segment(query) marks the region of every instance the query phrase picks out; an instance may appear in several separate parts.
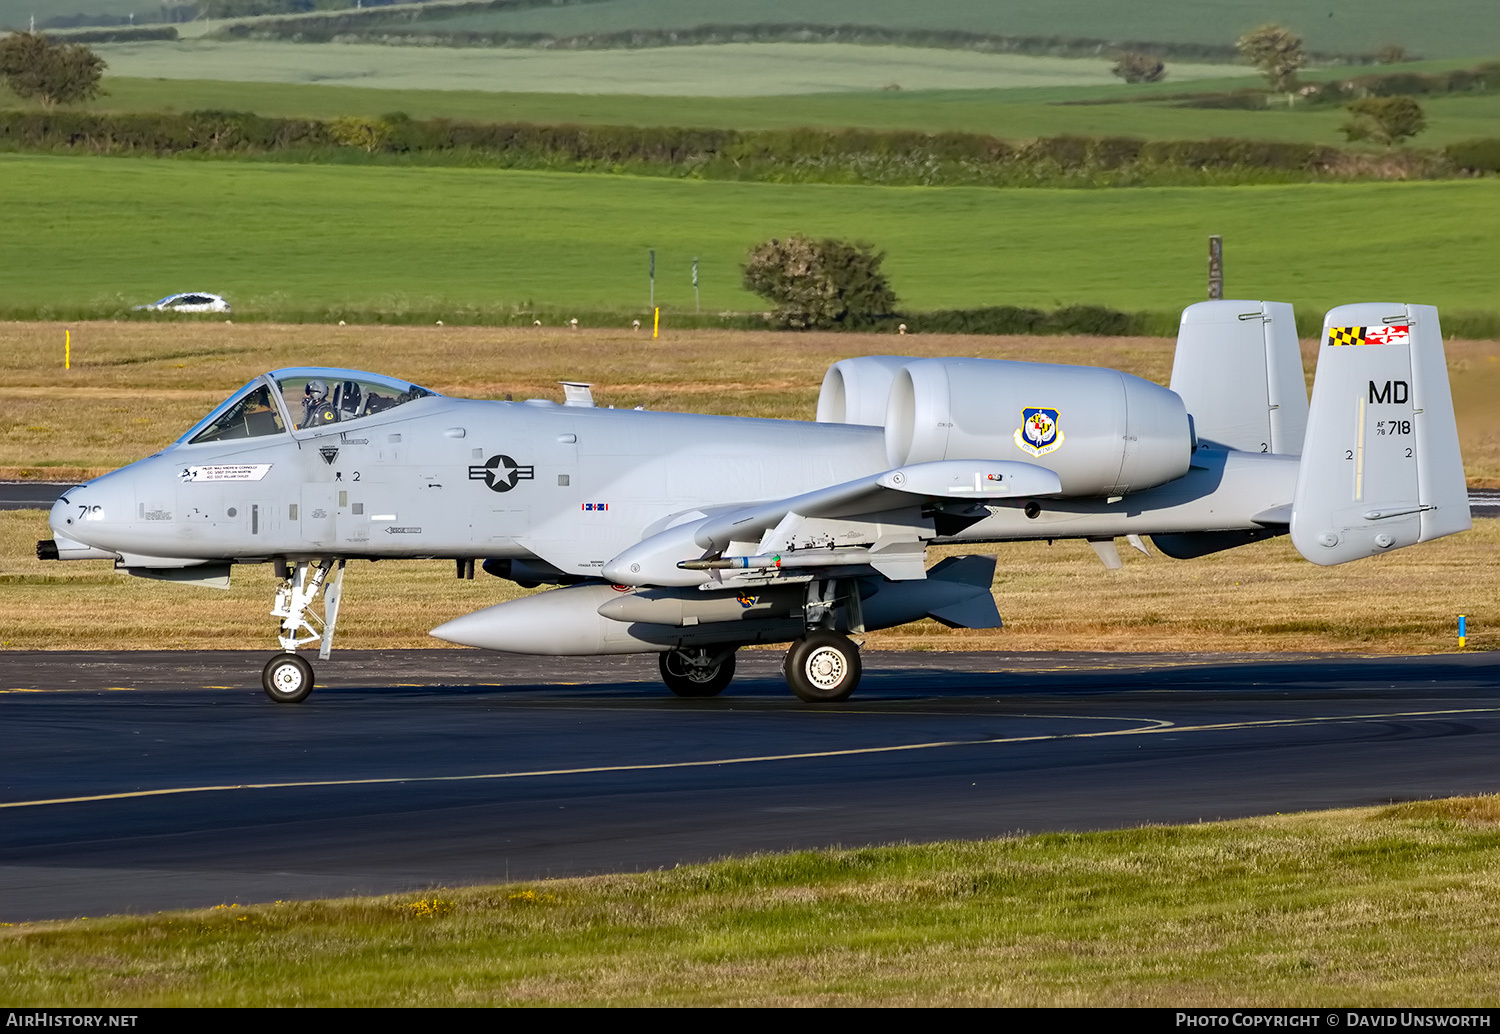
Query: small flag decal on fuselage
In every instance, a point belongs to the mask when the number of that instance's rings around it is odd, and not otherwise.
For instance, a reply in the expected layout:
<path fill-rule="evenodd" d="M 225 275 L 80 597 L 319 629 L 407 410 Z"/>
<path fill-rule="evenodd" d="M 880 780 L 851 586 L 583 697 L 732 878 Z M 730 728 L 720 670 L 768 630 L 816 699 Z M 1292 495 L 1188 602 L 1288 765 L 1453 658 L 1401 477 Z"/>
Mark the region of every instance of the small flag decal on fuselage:
<path fill-rule="evenodd" d="M 581 509 L 585 512 L 602 512 L 609 510 L 609 504 L 601 502 L 589 502 L 581 504 Z"/>
<path fill-rule="evenodd" d="M 1390 325 L 1375 327 L 1339 327 L 1329 328 L 1327 344 L 1331 347 L 1342 346 L 1377 345 L 1397 344 L 1410 345 L 1410 325 Z"/>

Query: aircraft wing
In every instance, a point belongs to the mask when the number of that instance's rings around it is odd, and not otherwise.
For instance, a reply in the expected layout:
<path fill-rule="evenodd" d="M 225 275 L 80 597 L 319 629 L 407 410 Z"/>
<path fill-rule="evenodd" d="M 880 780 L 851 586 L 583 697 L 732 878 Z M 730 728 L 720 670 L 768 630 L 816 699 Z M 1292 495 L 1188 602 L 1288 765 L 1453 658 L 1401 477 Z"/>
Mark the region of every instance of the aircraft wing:
<path fill-rule="evenodd" d="M 1052 496 L 1063 491 L 1057 474 L 1043 467 L 1018 461 L 944 460 L 908 465 L 796 496 L 744 506 L 663 531 L 627 549 L 604 566 L 603 577 L 617 584 L 671 586 L 726 581 L 726 572 L 760 572 L 729 577 L 762 579 L 800 568 L 869 567 L 898 581 L 925 578 L 925 543 L 936 536 L 932 519 L 921 512 L 935 504 Z"/>

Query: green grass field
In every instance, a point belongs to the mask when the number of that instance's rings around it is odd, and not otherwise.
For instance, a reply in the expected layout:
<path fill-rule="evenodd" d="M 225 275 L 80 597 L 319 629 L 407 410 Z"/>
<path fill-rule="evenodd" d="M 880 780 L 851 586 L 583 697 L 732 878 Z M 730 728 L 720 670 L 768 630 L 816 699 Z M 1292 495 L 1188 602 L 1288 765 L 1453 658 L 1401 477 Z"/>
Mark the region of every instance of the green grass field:
<path fill-rule="evenodd" d="M 375 117 L 400 110 L 415 118 L 446 117 L 470 121 L 550 124 L 659 125 L 750 130 L 807 127 L 977 132 L 1015 141 L 1066 134 L 1174 139 L 1242 138 L 1344 145 L 1340 127 L 1349 117 L 1342 109 L 1205 110 L 1173 107 L 1165 103 L 1065 105 L 1046 100 L 1048 94 L 1066 98 L 1095 91 L 1002 90 L 840 93 L 774 97 L 651 97 L 621 94 L 504 93 L 474 90 L 398 90 L 342 85 L 111 77 L 106 80 L 107 95 L 83 107 L 91 110 L 140 112 L 212 110 L 252 111 L 266 116 L 330 118 L 351 115 Z M 1435 148 L 1459 140 L 1500 136 L 1500 97 L 1500 93 L 1424 100 L 1429 127 L 1413 144 Z"/>
<path fill-rule="evenodd" d="M 116 75 L 138 78 L 203 79 L 273 82 L 313 82 L 393 89 L 461 90 L 674 96 L 761 96 L 875 90 L 894 84 L 904 89 L 979 89 L 1112 84 L 1110 60 L 1061 58 L 900 47 L 778 43 L 603 51 L 564 51 L 196 40 L 192 41 L 108 44 L 95 47 Z M 1224 77 L 1224 66 L 1173 63 L 1173 78 L 1178 81 Z"/>
<path fill-rule="evenodd" d="M 1261 82 L 1243 75 L 1188 81 L 1176 78 L 1177 65 L 1169 65 L 1169 79 L 1159 84 L 1128 86 L 1106 75 L 1099 79 L 1100 63 L 1069 59 L 1008 58 L 1032 85 L 975 89 L 915 89 L 909 77 L 900 91 L 878 89 L 757 96 L 651 96 L 641 79 L 592 75 L 587 86 L 604 92 L 556 92 L 562 85 L 578 86 L 582 78 L 555 78 L 545 84 L 509 73 L 489 81 L 464 71 L 466 60 L 481 69 L 514 61 L 573 62 L 601 71 L 608 63 L 648 59 L 669 73 L 670 86 L 714 91 L 789 88 L 789 80 L 726 80 L 716 73 L 696 80 L 672 59 L 713 48 L 604 53 L 530 53 L 345 46 L 337 44 L 270 45 L 287 63 L 248 67 L 241 49 L 222 62 L 201 59 L 224 48 L 254 48 L 257 43 L 101 46 L 111 62 L 103 96 L 81 107 L 101 111 L 232 110 L 287 117 L 377 116 L 400 110 L 416 118 L 447 117 L 471 121 L 679 126 L 751 130 L 808 126 L 977 132 L 1014 140 L 1064 134 L 1137 136 L 1152 139 L 1205 139 L 1215 137 L 1344 144 L 1339 127 L 1349 118 L 1341 108 L 1237 110 L 1184 108 L 1158 98 L 1189 92 L 1234 90 Z M 1429 126 L 1414 144 L 1433 148 L 1458 140 L 1500 136 L 1500 93 L 1423 98 Z M 824 86 L 841 82 L 883 86 L 901 80 L 892 66 L 867 60 L 884 48 L 844 47 L 851 71 L 819 70 Z M 423 81 L 424 72 L 456 58 L 458 65 L 442 74 L 463 89 L 395 88 L 396 81 Z M 915 67 L 943 66 L 953 52 L 905 50 Z M 1401 68 L 1433 72 L 1474 65 L 1473 60 L 1411 62 Z M 0 105 L 35 108 L 0 86 Z M 1339 76 L 1346 70 L 1324 69 L 1307 73 L 1309 81 Z M 776 64 L 770 57 L 745 56 L 764 70 Z M 1084 85 L 1039 85 L 1053 76 Z M 781 47 L 797 59 L 796 44 Z M 234 77 L 252 75 L 261 81 L 237 81 Z M 1133 103 L 1088 103 L 1127 99 Z"/>
<path fill-rule="evenodd" d="M 448 26 L 568 35 L 611 32 L 636 28 L 680 28 L 708 24 L 803 23 L 831 25 L 852 24 L 900 28 L 943 29 L 1021 36 L 1054 36 L 1230 44 L 1237 36 L 1266 22 L 1284 23 L 1303 35 L 1311 49 L 1336 52 L 1370 52 L 1395 41 L 1426 57 L 1469 56 L 1494 45 L 1494 10 L 1488 0 L 1433 0 L 1416 6 L 1404 0 L 1327 0 L 1314 8 L 1293 0 L 1154 0 L 1124 4 L 1107 0 L 1054 0 L 1046 4 L 1017 0 L 936 0 L 918 5 L 907 0 L 725 0 L 612 0 L 606 3 L 539 7 L 443 21 Z"/>
<path fill-rule="evenodd" d="M 78 305 L 112 297 L 144 302 L 178 289 L 222 292 L 241 307 L 389 306 L 429 301 L 484 305 L 524 303 L 632 308 L 646 304 L 646 249 L 657 249 L 658 301 L 670 308 L 691 309 L 690 262 L 700 255 L 704 311 L 760 309 L 759 301 L 739 287 L 739 266 L 748 246 L 775 235 L 797 232 L 868 240 L 889 253 L 886 269 L 903 304 L 912 310 L 1017 304 L 1045 307 L 1084 301 L 1129 310 L 1173 310 L 1202 297 L 1205 236 L 1225 235 L 1228 288 L 1233 295 L 1285 299 L 1311 310 L 1357 299 L 1400 298 L 1463 311 L 1500 311 L 1500 180 L 1078 191 L 802 186 L 432 168 L 367 168 L 239 162 L 0 155 L 0 195 L 12 200 L 8 233 L 0 236 L 0 307 Z"/>
<path fill-rule="evenodd" d="M 1483 797 L 1193 825 L 754 856 L 655 872 L 317 902 L 292 902 L 22 925 L 0 930 L 0 999 L 12 1007 L 261 1006 L 689 1005 L 1239 1006 L 1496 1007 L 1500 954 L 1492 933 L 1500 918 L 1500 805 Z"/>
<path fill-rule="evenodd" d="M 1125 5 L 1104 0 L 1057 0 L 1043 5 L 1012 0 L 938 0 L 920 5 L 901 0 L 740 0 L 610 0 L 600 2 L 473 15 L 443 22 L 444 26 L 571 35 L 643 28 L 685 28 L 704 24 L 807 23 L 832 25 L 853 24 L 912 29 L 959 30 L 977 33 L 1227 44 L 1242 32 L 1269 21 L 1284 23 L 1305 36 L 1311 49 L 1335 52 L 1369 52 L 1393 41 L 1427 57 L 1469 56 L 1494 36 L 1493 9 L 1487 0 L 1431 0 L 1418 6 L 1402 0 L 1327 0 L 1313 10 L 1295 0 L 1160 0 Z M 125 15 L 133 11 L 141 22 L 160 13 L 133 0 L 0 0 L 0 28 L 25 28 L 32 14 L 39 20 L 83 11 Z"/>

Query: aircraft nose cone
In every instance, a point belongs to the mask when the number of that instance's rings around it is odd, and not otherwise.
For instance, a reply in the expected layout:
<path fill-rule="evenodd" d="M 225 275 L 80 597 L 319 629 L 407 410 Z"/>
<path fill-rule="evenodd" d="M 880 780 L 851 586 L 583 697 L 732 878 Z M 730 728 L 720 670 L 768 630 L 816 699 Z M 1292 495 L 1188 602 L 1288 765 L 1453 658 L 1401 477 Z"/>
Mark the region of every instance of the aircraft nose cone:
<path fill-rule="evenodd" d="M 49 524 L 59 559 L 116 559 L 119 555 L 110 548 L 101 548 L 100 535 L 108 526 L 105 519 L 120 508 L 109 500 L 112 493 L 93 490 L 87 485 L 67 490 L 54 504 L 49 514 Z M 121 512 L 120 519 L 128 519 L 128 514 Z"/>
<path fill-rule="evenodd" d="M 62 533 L 68 526 L 69 509 L 71 505 L 70 494 L 79 490 L 75 489 L 68 492 L 54 502 L 49 514 L 49 525 L 55 535 Z"/>

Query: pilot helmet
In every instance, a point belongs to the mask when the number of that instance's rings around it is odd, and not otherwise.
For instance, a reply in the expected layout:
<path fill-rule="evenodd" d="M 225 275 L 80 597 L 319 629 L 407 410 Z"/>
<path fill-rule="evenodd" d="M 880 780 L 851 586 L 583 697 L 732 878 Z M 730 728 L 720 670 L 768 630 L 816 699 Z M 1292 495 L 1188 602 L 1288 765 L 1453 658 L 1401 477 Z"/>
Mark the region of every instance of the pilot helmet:
<path fill-rule="evenodd" d="M 328 386 L 323 380 L 310 380 L 306 385 L 304 394 L 306 405 L 318 405 L 328 398 Z"/>

